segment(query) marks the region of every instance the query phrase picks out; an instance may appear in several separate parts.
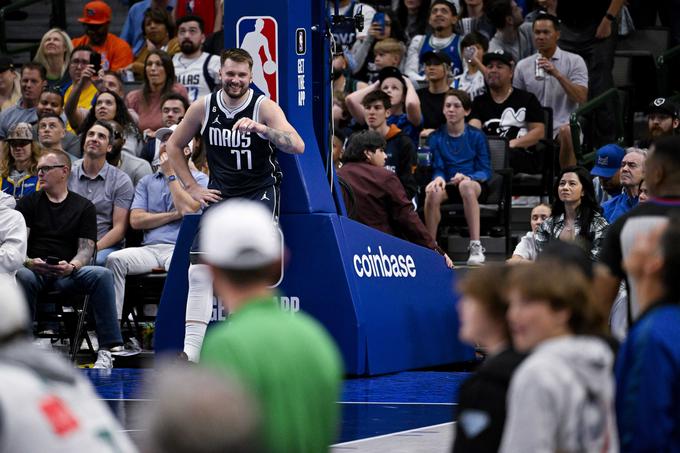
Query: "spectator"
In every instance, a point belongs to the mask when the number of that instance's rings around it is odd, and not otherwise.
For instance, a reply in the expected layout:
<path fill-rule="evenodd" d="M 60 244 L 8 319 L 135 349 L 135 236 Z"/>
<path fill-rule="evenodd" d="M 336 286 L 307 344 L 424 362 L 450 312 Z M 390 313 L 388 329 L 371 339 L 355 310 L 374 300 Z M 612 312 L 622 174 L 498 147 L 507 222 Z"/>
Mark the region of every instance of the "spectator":
<path fill-rule="evenodd" d="M 125 142 L 124 135 L 124 129 L 120 124 L 115 121 L 109 121 L 110 125 L 113 130 L 112 148 L 106 155 L 106 159 L 109 164 L 119 169 L 129 176 L 134 186 L 145 176 L 151 174 L 152 170 L 149 162 L 132 154 L 122 151 Z"/>
<path fill-rule="evenodd" d="M 555 200 L 552 207 L 551 216 L 540 225 L 535 235 L 536 244 L 539 254 L 548 243 L 554 240 L 577 241 L 590 255 L 592 261 L 598 261 L 604 235 L 609 225 L 605 218 L 600 214 L 601 210 L 595 199 L 594 188 L 588 171 L 582 167 L 568 167 L 560 171 L 554 189 Z"/>
<path fill-rule="evenodd" d="M 412 38 L 407 53 L 404 74 L 418 87 L 425 86 L 425 79 L 424 68 L 421 63 L 423 55 L 429 51 L 440 50 L 446 52 L 452 62 L 453 77 L 463 72 L 463 65 L 459 50 L 460 36 L 453 31 L 458 18 L 455 6 L 446 0 L 435 0 L 431 3 L 429 23 L 433 30 L 432 34 L 418 35 Z"/>
<path fill-rule="evenodd" d="M 149 52 L 145 62 L 143 88 L 129 92 L 126 98 L 126 105 L 139 115 L 138 127 L 145 132 L 154 131 L 162 127 L 162 118 L 160 110 L 162 96 L 173 91 L 187 97 L 187 89 L 182 85 L 177 83 L 171 58 L 164 51 L 154 50 Z"/>
<path fill-rule="evenodd" d="M 487 13 L 492 25 L 496 28 L 496 32 L 489 42 L 489 51 L 492 52 L 502 51 L 508 54 L 512 55 L 514 61 L 519 61 L 529 56 L 534 53 L 535 49 L 532 37 L 531 24 L 524 24 L 522 12 L 515 0 L 492 0 L 488 6 Z"/>
<path fill-rule="evenodd" d="M 412 199 L 417 195 L 418 187 L 414 175 L 414 169 L 417 164 L 417 154 L 413 142 L 395 124 L 387 126 L 387 120 L 391 113 L 391 105 L 390 96 L 381 91 L 374 91 L 367 94 L 362 103 L 366 117 L 365 120 L 369 130 L 378 132 L 387 143 L 383 150 L 387 157 L 384 167 L 396 174 L 403 186 L 408 199 Z"/>
<path fill-rule="evenodd" d="M 200 17 L 194 16 L 185 16 L 177 22 L 178 38 L 180 46 L 180 53 L 175 54 L 172 59 L 177 81 L 185 87 L 188 93 L 188 98 L 191 103 L 212 92 L 220 83 L 220 57 L 203 52 L 202 47 L 205 40 L 204 23 Z"/>
<path fill-rule="evenodd" d="M 538 253 L 535 236 L 538 229 L 545 220 L 551 216 L 551 208 L 546 204 L 542 203 L 532 208 L 530 220 L 531 231 L 527 232 L 525 236 L 523 236 L 513 252 L 512 257 L 507 260 L 508 263 L 516 263 L 526 261 L 535 261 L 537 257 Z"/>
<path fill-rule="evenodd" d="M 77 20 L 83 24 L 85 30 L 85 34 L 79 37 L 73 39 L 73 46 L 89 45 L 93 50 L 101 55 L 101 65 L 102 69 L 116 71 L 123 69 L 130 65 L 133 61 L 133 54 L 129 44 L 124 40 L 109 32 L 109 27 L 111 19 L 112 11 L 109 5 L 101 0 L 94 0 L 84 5 L 83 12 L 83 16 Z"/>
<path fill-rule="evenodd" d="M 418 35 L 425 35 L 429 26 L 429 18 L 430 0 L 399 0 L 396 12 L 397 18 L 403 27 L 407 42 L 411 42 L 412 38 Z"/>
<path fill-rule="evenodd" d="M 38 140 L 42 147 L 53 148 L 56 146 L 73 156 L 80 157 L 81 153 L 81 146 L 79 137 L 72 133 L 66 130 L 63 111 L 63 96 L 60 91 L 54 88 L 50 89 L 49 88 L 41 93 L 36 110 L 38 118 L 38 123 L 33 128 L 33 134 L 34 140 Z M 57 134 L 60 138 L 60 143 L 52 142 L 48 145 L 41 140 L 39 126 L 40 120 L 47 116 L 58 116 L 58 124 L 52 124 L 48 129 L 52 130 L 59 129 L 64 129 L 63 138 L 61 132 L 57 131 Z M 49 133 L 44 137 L 49 141 L 53 138 L 53 134 Z"/>
<path fill-rule="evenodd" d="M 588 70 L 588 99 L 593 99 L 614 86 L 612 72 L 618 29 L 616 19 L 624 3 L 624 0 L 571 0 L 557 2 L 557 16 L 561 20 L 560 45 L 561 49 L 578 54 L 585 60 Z M 594 123 L 596 134 L 605 143 L 613 142 L 614 121 L 613 116 L 614 109 L 612 105 L 597 111 L 595 116 Z"/>
<path fill-rule="evenodd" d="M 104 71 L 99 84 L 98 82 L 98 88 L 101 92 L 107 90 L 116 93 L 121 99 L 125 99 L 126 91 L 121 77 L 118 72 L 110 71 Z M 128 108 L 127 110 L 135 125 L 139 123 L 139 117 L 135 111 Z"/>
<path fill-rule="evenodd" d="M 146 44 L 144 36 L 144 19 L 146 11 L 150 9 L 155 9 L 163 11 L 171 12 L 173 7 L 168 0 L 142 0 L 134 3 L 129 9 L 127 16 L 122 29 L 120 37 L 126 41 L 130 46 L 134 55 L 138 54 Z"/>
<path fill-rule="evenodd" d="M 464 69 L 463 73 L 455 77 L 452 86 L 454 88 L 466 91 L 472 100 L 486 92 L 485 75 L 487 70 L 482 61 L 484 56 L 488 49 L 488 40 L 480 33 L 474 31 L 464 36 L 461 42 L 461 49 L 470 55 L 464 55 Z"/>
<path fill-rule="evenodd" d="M 71 39 L 66 32 L 58 28 L 52 28 L 44 34 L 34 58 L 33 61 L 40 64 L 46 68 L 47 87 L 60 89 L 68 84 L 69 80 L 69 64 L 73 47 Z"/>
<path fill-rule="evenodd" d="M 0 112 L 5 110 L 15 105 L 21 96 L 20 78 L 15 70 L 12 58 L 10 56 L 0 55 Z"/>
<path fill-rule="evenodd" d="M 2 179 L 2 191 L 12 196 L 17 200 L 38 190 L 39 186 L 36 168 L 41 153 L 40 146 L 33 140 L 32 129 L 28 123 L 20 122 L 10 128 L 7 138 L 3 144 L 2 158 L 0 162 L 0 175 Z"/>
<path fill-rule="evenodd" d="M 232 378 L 197 367 L 177 367 L 165 368 L 155 374 L 153 382 L 147 384 L 147 389 L 151 391 L 155 404 L 141 410 L 140 420 L 144 420 L 145 435 L 141 447 L 145 453 L 214 453 L 219 452 L 262 453 L 261 415 L 255 402 L 245 388 Z M 210 392 L 196 392 L 196 389 L 210 389 Z"/>
<path fill-rule="evenodd" d="M 39 64 L 30 62 L 23 65 L 21 72 L 21 97 L 14 106 L 4 109 L 0 113 L 0 140 L 5 140 L 10 127 L 18 123 L 23 122 L 33 124 L 37 122 L 37 113 L 36 109 L 40 95 L 46 85 L 46 77 L 45 68 Z"/>
<path fill-rule="evenodd" d="M 638 318 L 640 310 L 636 295 L 639 283 L 634 275 L 627 275 L 621 263 L 626 260 L 639 234 L 646 233 L 663 222 L 670 216 L 680 212 L 680 179 L 680 137 L 673 136 L 657 139 L 645 163 L 645 180 L 649 193 L 649 201 L 634 208 L 619 218 L 610 228 L 603 244 L 601 263 L 596 270 L 596 281 L 595 286 L 598 291 L 598 298 L 603 304 L 603 310 L 609 310 L 618 293 L 621 282 L 625 279 L 628 290 L 628 319 L 629 323 Z"/>
<path fill-rule="evenodd" d="M 229 322 L 209 331 L 201 355 L 201 365 L 236 377 L 257 398 L 263 417 L 263 442 L 267 451 L 314 452 L 326 451 L 336 435 L 339 418 L 338 398 L 342 376 L 341 359 L 332 339 L 319 323 L 303 313 L 285 314 L 272 299 L 273 293 L 269 286 L 278 278 L 281 271 L 282 236 L 272 222 L 271 213 L 261 205 L 249 200 L 231 199 L 213 208 L 204 217 L 201 230 L 201 243 L 205 245 L 204 261 L 210 266 L 216 292 L 230 314 Z"/>
<path fill-rule="evenodd" d="M 500 445 L 506 414 L 506 394 L 514 371 L 526 356 L 515 351 L 512 347 L 509 328 L 506 320 L 507 304 L 504 298 L 504 288 L 509 268 L 498 265 L 490 265 L 466 273 L 458 284 L 458 289 L 461 294 L 458 305 L 460 324 L 459 339 L 468 344 L 483 349 L 486 358 L 477 371 L 464 381 L 460 388 L 457 410 L 457 420 L 453 452 L 488 451 L 497 451 Z"/>
<path fill-rule="evenodd" d="M 380 71 L 378 81 L 351 94 L 346 97 L 347 108 L 357 123 L 365 124 L 365 116 L 362 104 L 363 99 L 368 93 L 379 89 L 385 92 L 390 96 L 391 107 L 391 115 L 388 119 L 388 125 L 394 124 L 407 134 L 416 145 L 419 140 L 419 129 L 422 123 L 422 117 L 419 99 L 410 80 L 402 75 L 398 69 L 388 67 Z"/>
<path fill-rule="evenodd" d="M 108 405 L 98 397 L 89 379 L 79 370 L 56 354 L 40 350 L 30 343 L 30 320 L 25 298 L 11 280 L 5 277 L 0 282 L 0 291 L 3 295 L 3 302 L 0 311 L 0 385 L 3 391 L 0 397 L 1 416 L 7 428 L 3 432 L 3 442 L 11 451 L 75 451 L 79 450 L 96 451 L 113 448 L 119 453 L 130 453 L 138 451 L 111 412 Z"/>
<path fill-rule="evenodd" d="M 643 203 L 648 201 L 649 197 L 648 189 L 645 180 L 643 179 L 640 184 L 639 189 L 638 203 Z"/>
<path fill-rule="evenodd" d="M 387 157 L 384 151 L 385 141 L 376 131 L 361 131 L 350 137 L 343 154 L 343 164 L 337 174 L 348 183 L 355 198 L 355 220 L 390 235 L 395 236 L 436 251 L 444 256 L 448 266 L 452 268 L 452 263 L 429 233 L 414 210 L 412 202 L 408 199 L 401 183 L 393 173 L 383 168 Z"/>
<path fill-rule="evenodd" d="M 433 179 L 426 187 L 424 218 L 429 232 L 435 239 L 441 217 L 440 208 L 443 202 L 450 199 L 462 201 L 470 238 L 468 265 L 481 265 L 485 262 L 484 249 L 480 241 L 480 213 L 479 202 L 483 203 L 488 195 L 488 182 L 492 176 L 488 146 L 485 136 L 481 131 L 465 124 L 465 117 L 470 114 L 471 102 L 466 92 L 452 89 L 447 93 L 444 104 L 445 124 L 430 136 L 429 143 L 433 156 Z"/>
<path fill-rule="evenodd" d="M 602 204 L 603 217 L 610 223 L 614 223 L 619 217 L 627 212 L 637 205 L 638 201 L 639 189 L 640 184 L 644 177 L 644 170 L 647 151 L 636 148 L 627 148 L 626 154 L 621 162 L 620 181 L 622 188 L 621 193 L 613 197 L 608 201 Z"/>
<path fill-rule="evenodd" d="M 69 121 L 68 128 L 69 132 L 74 132 L 78 129 L 79 123 L 75 122 L 71 117 L 70 111 L 78 109 L 85 111 L 89 110 L 94 104 L 94 99 L 98 92 L 96 87 L 93 82 L 96 76 L 93 65 L 89 64 L 91 56 L 94 52 L 90 46 L 78 46 L 73 49 L 69 65 L 69 76 L 71 83 L 65 90 L 63 95 L 64 107 L 65 112 Z"/>
<path fill-rule="evenodd" d="M 354 17 L 359 14 L 363 15 L 364 22 L 362 31 L 357 31 L 353 20 L 347 20 L 332 26 L 331 30 L 336 44 L 336 51 L 345 53 L 348 60 L 350 70 L 353 74 L 358 71 L 360 67 L 356 62 L 356 54 L 361 53 L 366 54 L 369 46 L 368 35 L 375 13 L 375 9 L 365 3 L 357 2 L 350 0 L 338 0 L 338 14 L 346 19 Z M 335 1 L 326 0 L 326 9 L 329 16 L 335 15 Z"/>
<path fill-rule="evenodd" d="M 354 78 L 348 68 L 347 60 L 343 53 L 337 53 L 333 55 L 332 66 L 332 72 L 331 76 L 333 85 L 333 92 L 340 92 L 346 95 L 358 90 L 366 87 L 367 83 Z"/>
<path fill-rule="evenodd" d="M 459 0 L 460 6 L 460 11 L 459 20 L 455 31 L 462 36 L 475 32 L 483 36 L 487 41 L 492 38 L 496 30 L 485 13 L 485 0 Z"/>
<path fill-rule="evenodd" d="M 343 131 L 337 129 L 333 129 L 332 148 L 332 153 L 333 163 L 336 171 L 342 167 L 342 159 L 344 151 L 344 146 L 347 138 Z"/>
<path fill-rule="evenodd" d="M 488 135 L 504 137 L 509 140 L 510 154 L 510 165 L 516 173 L 538 174 L 543 172 L 544 158 L 534 147 L 544 136 L 543 112 L 538 101 L 534 95 L 523 90 L 512 87 L 513 61 L 510 55 L 500 51 L 484 54 L 483 63 L 487 69 L 486 80 L 489 91 L 474 100 L 470 117 L 470 125 L 481 129 Z"/>
<path fill-rule="evenodd" d="M 62 143 L 66 133 L 66 129 L 63 120 L 59 116 L 52 113 L 45 113 L 40 119 L 37 125 L 38 142 L 43 152 L 50 150 L 58 150 L 66 152 L 63 148 Z M 71 161 L 79 157 L 67 152 Z M 77 150 L 81 150 L 79 146 Z"/>
<path fill-rule="evenodd" d="M 14 209 L 16 202 L 12 196 L 4 192 L 0 192 L 0 275 L 5 276 L 9 276 L 13 282 L 17 271 L 21 268 L 26 257 L 27 239 L 27 232 L 25 220 L 21 214 Z M 6 298 L 6 293 L 2 295 Z"/>
<path fill-rule="evenodd" d="M 98 356 L 93 368 L 112 368 L 113 364 L 110 348 L 123 345 L 115 310 L 115 299 L 111 271 L 102 267 L 88 265 L 95 251 L 95 241 L 97 228 L 95 207 L 90 201 L 69 190 L 67 186 L 70 170 L 70 160 L 64 152 L 50 150 L 39 159 L 38 172 L 41 190 L 21 199 L 17 205 L 17 210 L 23 214 L 29 232 L 27 258 L 23 267 L 17 273 L 17 279 L 23 288 L 33 318 L 38 294 L 44 288 L 52 288 L 62 291 L 91 295 L 89 308 L 94 316 L 99 346 Z M 45 258 L 49 256 L 61 259 L 57 265 L 47 264 Z"/>
<path fill-rule="evenodd" d="M 553 122 L 552 137 L 558 141 L 560 146 L 559 161 L 561 168 L 576 165 L 576 157 L 574 153 L 569 122 L 571 114 L 578 109 L 579 105 L 587 102 L 588 72 L 584 61 L 579 55 L 564 51 L 557 46 L 560 31 L 558 18 L 547 14 L 537 16 L 533 24 L 533 36 L 538 55 L 531 55 L 519 61 L 515 69 L 513 84 L 517 88 L 525 90 L 535 95 L 543 107 L 552 108 Z M 543 75 L 539 77 L 536 72 L 543 70 Z"/>
<path fill-rule="evenodd" d="M 680 288 L 677 271 L 680 264 L 680 231 L 678 219 L 674 218 L 644 234 L 638 234 L 624 263 L 625 271 L 638 282 L 636 296 L 641 312 L 639 319 L 632 325 L 627 338 L 619 350 L 616 367 L 616 382 L 617 386 L 616 409 L 621 451 L 672 451 L 680 449 L 680 415 L 676 409 L 680 401 L 676 386 L 680 379 L 680 305 Z"/>
<path fill-rule="evenodd" d="M 666 136 L 675 135 L 680 124 L 677 107 L 669 100 L 665 98 L 657 98 L 650 103 L 648 109 L 648 130 L 647 137 L 638 143 L 638 147 L 643 148 L 649 148 L 656 139 Z"/>
<path fill-rule="evenodd" d="M 224 8 L 222 0 L 177 0 L 176 6 L 173 10 L 173 17 L 178 25 L 181 20 L 189 15 L 194 15 L 201 18 L 210 32 L 217 32 L 223 25 L 223 12 Z"/>
<path fill-rule="evenodd" d="M 367 39 L 368 45 L 364 46 L 366 52 L 355 55 L 356 64 L 359 69 L 355 73 L 355 77 L 359 79 L 370 83 L 376 81 L 378 72 L 385 67 L 393 66 L 402 69 L 406 50 L 405 45 L 405 37 L 396 16 L 390 11 L 385 11 L 383 16 L 382 23 L 373 22 L 369 31 L 369 35 Z"/>
<path fill-rule="evenodd" d="M 431 51 L 423 55 L 423 61 L 425 69 L 425 75 L 429 86 L 417 90 L 416 92 L 419 98 L 423 117 L 423 129 L 420 134 L 421 137 L 426 137 L 446 122 L 443 112 L 444 99 L 449 89 L 451 70 L 451 60 L 445 52 L 437 51 Z"/>
<path fill-rule="evenodd" d="M 597 202 L 601 205 L 612 197 L 620 193 L 622 188 L 620 181 L 620 174 L 621 162 L 625 154 L 625 150 L 616 144 L 609 144 L 598 149 L 596 155 L 596 162 L 591 171 L 591 175 L 596 177 L 593 180 Z"/>
<path fill-rule="evenodd" d="M 222 26 L 218 31 L 211 33 L 206 36 L 206 40 L 202 46 L 202 50 L 207 53 L 215 55 L 220 55 L 225 48 L 224 41 L 225 43 L 224 35 L 224 31 Z M 223 10 L 223 0 L 220 0 L 220 9 Z"/>
<path fill-rule="evenodd" d="M 595 303 L 588 280 L 575 265 L 549 265 L 535 263 L 513 267 L 507 287 L 509 306 L 507 316 L 514 346 L 520 352 L 532 352 L 513 374 L 507 399 L 508 409 L 500 452 L 554 451 L 585 451 L 618 452 L 618 445 L 614 409 L 614 383 L 611 375 L 614 359 L 612 351 L 608 344 L 597 336 L 602 333 L 603 321 Z"/>
<path fill-rule="evenodd" d="M 128 224 L 129 209 L 134 195 L 134 189 L 129 177 L 122 171 L 106 162 L 106 154 L 112 149 L 114 136 L 113 130 L 108 122 L 97 120 L 91 127 L 84 132 L 83 160 L 73 164 L 68 184 L 69 191 L 85 196 L 95 204 L 96 209 L 97 225 L 96 263 L 99 267 L 104 265 L 109 254 L 122 247 Z"/>
<path fill-rule="evenodd" d="M 533 23 L 538 15 L 547 14 L 554 16 L 557 16 L 557 0 L 538 0 L 535 5 L 535 9 L 527 14 L 523 20 L 527 23 Z"/>
<path fill-rule="evenodd" d="M 69 116 L 69 121 L 77 126 L 81 134 L 87 131 L 97 120 L 108 121 L 114 120 L 120 124 L 124 129 L 125 143 L 122 150 L 134 155 L 140 155 L 142 148 L 142 139 L 141 134 L 123 101 L 115 92 L 107 90 L 103 90 L 98 96 L 95 104 L 86 112 L 82 110 L 77 110 Z M 67 106 L 67 115 L 69 115 L 68 104 Z"/>
<path fill-rule="evenodd" d="M 188 213 L 194 213 L 200 209 L 200 204 L 187 193 L 175 175 L 165 152 L 165 146 L 161 145 L 159 169 L 155 174 L 144 176 L 136 187 L 135 194 L 131 207 L 130 224 L 132 228 L 145 231 L 141 247 L 129 247 L 110 253 L 105 266 L 112 271 L 116 293 L 116 303 L 119 320 L 122 314 L 125 291 L 125 276 L 147 273 L 158 267 L 168 270 L 183 216 Z M 206 175 L 197 171 L 192 171 L 192 175 L 201 186 L 207 187 L 208 179 Z M 160 128 L 158 134 L 161 141 L 167 140 L 174 128 Z M 191 148 L 184 149 L 187 161 L 191 155 Z"/>
<path fill-rule="evenodd" d="M 172 92 L 163 96 L 161 100 L 161 116 L 163 127 L 167 128 L 177 124 L 182 120 L 189 107 L 189 103 L 186 97 L 174 92 Z M 160 142 L 155 139 L 155 132 L 147 134 L 148 140 L 143 149 L 141 157 L 149 162 L 155 169 L 159 164 Z"/>
<path fill-rule="evenodd" d="M 175 27 L 169 12 L 163 9 L 149 9 L 144 12 L 143 24 L 145 44 L 139 51 L 135 52 L 135 59 L 130 68 L 134 74 L 137 80 L 143 80 L 145 61 L 148 56 L 150 51 L 157 50 L 161 50 L 167 53 L 171 57 L 180 51 L 178 39 L 174 37 L 175 33 Z"/>

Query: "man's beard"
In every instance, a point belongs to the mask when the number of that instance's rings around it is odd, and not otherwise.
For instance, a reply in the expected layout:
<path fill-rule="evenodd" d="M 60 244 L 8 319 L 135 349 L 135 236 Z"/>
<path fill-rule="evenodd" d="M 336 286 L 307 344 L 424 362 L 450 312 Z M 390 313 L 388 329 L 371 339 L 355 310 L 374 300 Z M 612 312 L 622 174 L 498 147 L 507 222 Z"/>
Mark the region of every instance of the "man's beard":
<path fill-rule="evenodd" d="M 245 95 L 249 89 L 249 85 L 244 85 L 240 91 L 239 90 L 238 94 L 234 94 L 230 93 L 229 88 L 230 83 L 223 83 L 222 86 L 223 92 L 227 94 L 230 98 L 234 99 L 238 99 Z"/>
<path fill-rule="evenodd" d="M 182 41 L 180 45 L 181 52 L 185 54 L 191 54 L 197 51 L 199 47 L 192 42 L 190 41 Z"/>

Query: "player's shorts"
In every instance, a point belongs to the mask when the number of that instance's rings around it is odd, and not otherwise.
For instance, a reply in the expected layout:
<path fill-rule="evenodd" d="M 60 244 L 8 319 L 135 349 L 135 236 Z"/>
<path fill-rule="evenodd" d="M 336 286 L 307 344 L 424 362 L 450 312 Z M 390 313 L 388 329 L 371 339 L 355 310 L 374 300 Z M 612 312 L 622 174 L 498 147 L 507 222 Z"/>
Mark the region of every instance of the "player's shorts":
<path fill-rule="evenodd" d="M 280 211 L 280 188 L 277 184 L 263 189 L 259 189 L 253 192 L 232 198 L 241 198 L 256 201 L 262 203 L 272 214 L 272 221 L 278 223 Z M 195 265 L 199 260 L 200 254 L 202 253 L 200 247 L 200 232 L 201 226 L 199 222 L 191 248 L 190 262 Z M 206 212 L 213 207 L 228 199 L 227 197 L 220 202 L 209 205 L 203 212 Z"/>

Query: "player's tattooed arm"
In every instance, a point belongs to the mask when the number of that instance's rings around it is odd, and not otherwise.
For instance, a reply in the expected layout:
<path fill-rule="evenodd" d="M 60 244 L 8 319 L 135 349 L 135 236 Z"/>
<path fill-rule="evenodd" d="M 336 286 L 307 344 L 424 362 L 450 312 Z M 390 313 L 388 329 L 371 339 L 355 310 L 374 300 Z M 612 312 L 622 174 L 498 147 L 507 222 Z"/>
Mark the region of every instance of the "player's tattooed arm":
<path fill-rule="evenodd" d="M 94 253 L 95 246 L 95 242 L 93 240 L 85 238 L 78 238 L 78 248 L 76 256 L 74 256 L 71 262 L 79 262 L 75 265 L 79 268 L 90 263 L 90 261 Z"/>
<path fill-rule="evenodd" d="M 270 141 L 278 148 L 285 152 L 294 152 L 294 145 L 291 132 L 287 132 L 274 129 L 270 127 L 266 127 L 265 133 L 263 135 Z"/>

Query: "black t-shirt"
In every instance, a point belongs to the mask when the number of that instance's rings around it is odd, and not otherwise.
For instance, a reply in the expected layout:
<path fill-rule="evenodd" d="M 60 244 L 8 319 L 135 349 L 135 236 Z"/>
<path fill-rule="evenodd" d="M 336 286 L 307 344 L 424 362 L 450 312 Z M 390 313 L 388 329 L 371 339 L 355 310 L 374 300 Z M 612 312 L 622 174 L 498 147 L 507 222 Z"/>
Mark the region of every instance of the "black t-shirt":
<path fill-rule="evenodd" d="M 414 170 L 417 165 L 417 152 L 415 146 L 410 138 L 402 132 L 400 132 L 386 140 L 385 152 L 387 156 L 385 167 L 394 172 L 397 176 L 404 187 L 408 199 L 412 198 L 417 194 L 418 186 L 415 179 Z"/>
<path fill-rule="evenodd" d="M 421 106 L 421 110 L 423 117 L 423 129 L 437 129 L 445 123 L 446 121 L 443 111 L 443 107 L 446 95 L 446 93 L 432 94 L 427 87 L 417 90 L 417 94 L 420 100 Z"/>
<path fill-rule="evenodd" d="M 16 209 L 24 216 L 27 226 L 30 230 L 27 254 L 30 258 L 45 258 L 49 256 L 56 256 L 63 260 L 69 261 L 77 254 L 79 237 L 97 241 L 97 228 L 95 207 L 90 201 L 74 192 L 69 191 L 67 197 L 60 203 L 52 203 L 44 192 L 40 191 L 21 198 L 17 203 Z"/>
<path fill-rule="evenodd" d="M 607 12 L 611 0 L 567 0 L 565 1 L 559 1 L 557 5 L 557 16 L 566 26 L 574 28 L 584 28 L 591 27 L 600 23 Z"/>
<path fill-rule="evenodd" d="M 509 97 L 501 104 L 496 103 L 489 92 L 474 98 L 470 119 L 477 119 L 481 121 L 483 131 L 488 135 L 505 137 L 509 140 L 525 135 L 528 131 L 528 123 L 542 123 L 544 119 L 540 103 L 533 94 L 515 87 Z"/>

